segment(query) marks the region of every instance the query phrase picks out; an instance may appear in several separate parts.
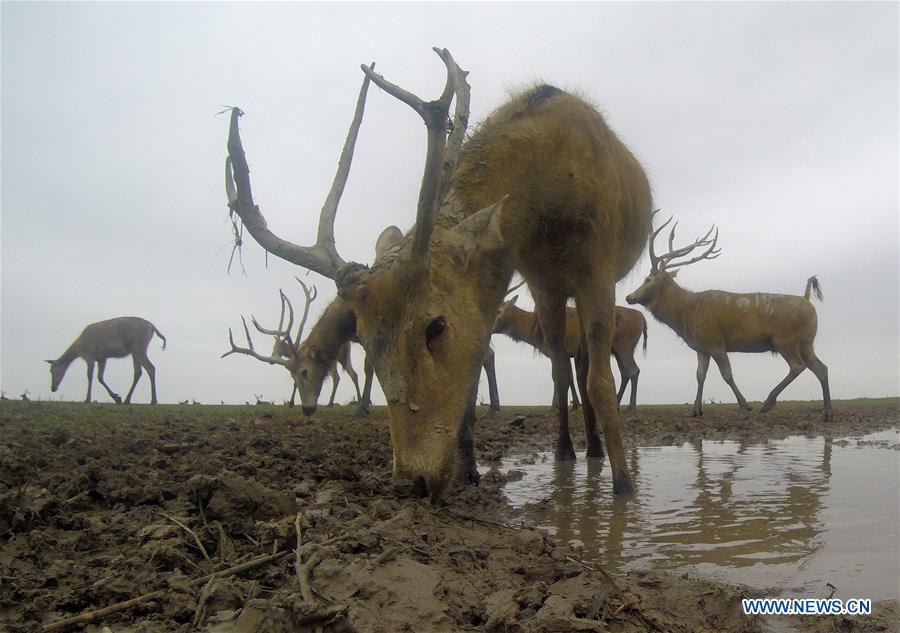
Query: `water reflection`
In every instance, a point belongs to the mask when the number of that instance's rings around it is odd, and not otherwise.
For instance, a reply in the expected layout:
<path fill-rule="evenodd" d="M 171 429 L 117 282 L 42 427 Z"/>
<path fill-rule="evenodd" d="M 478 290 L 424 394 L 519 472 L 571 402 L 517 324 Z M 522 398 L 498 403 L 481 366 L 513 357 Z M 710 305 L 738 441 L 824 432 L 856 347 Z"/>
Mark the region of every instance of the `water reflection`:
<path fill-rule="evenodd" d="M 897 479 L 898 451 L 868 446 L 835 446 L 832 438 L 791 438 L 769 442 L 699 441 L 677 447 L 643 447 L 630 450 L 629 459 L 639 494 L 629 503 L 609 496 L 608 469 L 602 460 L 554 463 L 550 454 L 506 459 L 503 468 L 523 471 L 523 477 L 506 485 L 505 492 L 514 506 L 521 506 L 527 521 L 550 529 L 563 539 L 584 544 L 586 556 L 595 558 L 614 571 L 645 567 L 686 568 L 725 580 L 765 588 L 778 587 L 817 595 L 828 581 L 845 590 L 855 586 L 894 599 L 898 580 L 898 536 L 900 484 Z M 832 470 L 836 452 L 841 465 L 838 495 Z M 898 440 L 898 430 L 866 437 Z M 866 490 L 865 502 L 851 490 Z"/>

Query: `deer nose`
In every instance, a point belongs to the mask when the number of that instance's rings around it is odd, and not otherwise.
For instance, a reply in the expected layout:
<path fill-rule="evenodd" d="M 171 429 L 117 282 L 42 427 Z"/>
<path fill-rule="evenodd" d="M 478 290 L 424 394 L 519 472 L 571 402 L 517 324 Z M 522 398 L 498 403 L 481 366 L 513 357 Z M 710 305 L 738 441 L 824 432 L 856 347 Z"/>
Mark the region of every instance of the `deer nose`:
<path fill-rule="evenodd" d="M 303 409 L 303 413 L 307 416 L 310 416 L 314 414 L 317 408 L 317 406 L 303 406 L 302 411 Z"/>
<path fill-rule="evenodd" d="M 636 303 L 637 302 L 636 298 L 633 293 L 626 296 L 626 301 L 627 303 L 632 305 Z"/>

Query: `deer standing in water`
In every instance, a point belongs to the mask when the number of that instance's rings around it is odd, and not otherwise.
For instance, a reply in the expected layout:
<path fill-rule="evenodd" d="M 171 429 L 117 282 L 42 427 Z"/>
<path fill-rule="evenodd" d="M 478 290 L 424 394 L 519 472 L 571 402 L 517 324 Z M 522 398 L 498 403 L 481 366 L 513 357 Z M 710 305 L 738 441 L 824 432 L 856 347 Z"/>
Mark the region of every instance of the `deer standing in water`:
<path fill-rule="evenodd" d="M 615 330 L 612 345 L 612 353 L 617 362 L 621 377 L 621 382 L 617 397 L 617 403 L 621 403 L 627 384 L 631 383 L 630 403 L 626 410 L 633 411 L 636 407 L 637 384 L 640 371 L 633 355 L 643 333 L 643 348 L 646 353 L 647 339 L 647 331 L 646 320 L 640 311 L 615 305 Z M 502 333 L 516 341 L 525 342 L 545 355 L 549 355 L 541 332 L 539 319 L 536 313 L 515 306 L 518 295 L 501 305 L 494 328 L 494 333 Z M 565 345 L 569 358 L 577 358 L 581 344 L 580 326 L 576 310 L 566 308 Z M 571 387 L 573 400 L 577 409 L 579 405 L 575 386 L 572 382 Z"/>
<path fill-rule="evenodd" d="M 774 407 L 778 396 L 804 369 L 809 368 L 820 381 L 823 393 L 824 408 L 821 421 L 831 419 L 831 404 L 827 367 L 814 353 L 814 341 L 817 329 L 817 314 L 810 300 L 811 292 L 821 301 L 823 297 L 816 276 L 808 278 L 804 296 L 763 293 L 734 293 L 717 290 L 692 292 L 676 284 L 677 267 L 686 266 L 705 259 L 714 259 L 721 252 L 716 247 L 718 232 L 710 239 L 713 229 L 692 244 L 681 248 L 674 248 L 675 224 L 669 234 L 669 252 L 658 256 L 654 252 L 654 239 L 671 219 L 654 231 L 649 244 L 651 271 L 641 286 L 625 298 L 629 304 L 638 303 L 648 308 L 655 318 L 672 328 L 698 354 L 697 394 L 689 415 L 702 416 L 702 393 L 710 358 L 716 362 L 723 378 L 732 390 L 740 408 L 749 411 L 750 407 L 734 381 L 727 352 L 780 353 L 789 365 L 789 373 L 770 393 L 760 409 L 763 413 Z M 706 248 L 697 257 L 679 261 L 699 248 Z"/>
<path fill-rule="evenodd" d="M 629 494 L 633 491 L 621 438 L 609 357 L 613 335 L 615 285 L 637 262 L 649 232 L 652 201 L 649 183 L 642 167 L 593 106 L 575 96 L 545 84 L 517 93 L 485 120 L 463 145 L 468 118 L 469 87 L 462 71 L 446 49 L 435 49 L 447 67 L 447 83 L 438 100 L 426 102 L 363 66 L 366 75 L 332 188 L 320 213 L 316 244 L 304 248 L 272 234 L 252 197 L 249 171 L 238 128 L 240 109 L 232 109 L 225 184 L 231 210 L 238 214 L 253 238 L 270 253 L 334 279 L 341 297 L 350 303 L 356 316 L 357 334 L 373 365 L 388 401 L 394 476 L 412 478 L 416 491 L 438 500 L 458 471 L 460 454 L 467 477 L 477 481 L 472 437 L 478 370 L 487 348 L 498 309 L 515 270 L 522 274 L 535 298 L 553 366 L 554 383 L 562 402 L 568 389 L 564 332 L 566 298 L 575 297 L 586 358 L 579 366 L 579 380 L 590 406 L 585 406 L 589 456 L 602 456 L 603 450 L 594 424 L 593 409 L 601 420 L 609 454 L 614 493 Z M 415 227 L 403 242 L 371 267 L 345 262 L 338 253 L 334 242 L 334 217 L 350 167 L 369 80 L 413 108 L 426 124 L 428 143 Z M 566 407 L 560 407 L 557 459 L 574 459 Z M 456 96 L 456 105 L 449 135 L 450 104 Z"/>
<path fill-rule="evenodd" d="M 157 398 L 155 380 L 155 368 L 147 356 L 147 346 L 155 333 L 163 341 L 162 350 L 166 348 L 166 339 L 152 323 L 139 317 L 120 317 L 91 324 L 86 327 L 81 334 L 57 360 L 46 360 L 50 364 L 51 380 L 51 391 L 56 392 L 71 362 L 80 357 L 86 362 L 88 384 L 85 402 L 90 402 L 95 362 L 98 370 L 98 380 L 117 404 L 122 402 L 119 395 L 113 392 L 103 379 L 107 359 L 132 356 L 134 369 L 133 383 L 125 399 L 125 404 L 129 404 L 134 391 L 142 374 L 142 367 L 147 371 L 151 385 L 151 404 L 157 404 Z"/>

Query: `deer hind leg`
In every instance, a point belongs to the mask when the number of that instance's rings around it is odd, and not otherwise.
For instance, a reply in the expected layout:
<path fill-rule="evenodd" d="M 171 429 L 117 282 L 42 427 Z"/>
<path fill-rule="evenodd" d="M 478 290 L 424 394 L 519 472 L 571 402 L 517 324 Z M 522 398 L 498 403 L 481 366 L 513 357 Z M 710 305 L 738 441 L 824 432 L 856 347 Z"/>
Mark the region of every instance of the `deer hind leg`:
<path fill-rule="evenodd" d="M 133 364 L 133 382 L 128 392 L 124 401 L 125 404 L 130 404 L 132 396 L 142 375 L 142 369 L 141 364 L 137 356 L 132 356 Z"/>
<path fill-rule="evenodd" d="M 556 461 L 568 461 L 575 460 L 575 454 L 569 431 L 568 410 L 567 403 L 570 379 L 569 357 L 564 342 L 565 314 L 565 299 L 560 295 L 549 295 L 535 291 L 535 301 L 540 324 L 551 361 L 554 392 L 556 396 L 559 427 L 556 454 Z"/>
<path fill-rule="evenodd" d="M 610 363 L 611 349 L 614 332 L 614 313 L 615 281 L 611 279 L 595 278 L 576 289 L 576 301 L 583 342 L 588 354 L 587 391 L 582 394 L 591 405 L 602 426 L 604 438 L 612 472 L 613 494 L 628 495 L 634 492 L 622 442 L 614 382 Z"/>
<path fill-rule="evenodd" d="M 298 392 L 298 388 L 296 384 L 294 384 L 292 388 L 290 399 L 288 403 L 289 408 L 290 407 L 294 407 L 295 405 L 295 398 Z"/>
<path fill-rule="evenodd" d="M 789 372 L 785 378 L 774 387 L 760 408 L 761 413 L 767 412 L 775 407 L 777 396 L 807 368 L 805 363 L 797 349 L 785 350 L 780 350 L 783 357 L 789 366 Z"/>
<path fill-rule="evenodd" d="M 460 424 L 458 435 L 458 448 L 460 456 L 460 476 L 473 485 L 477 486 L 480 481 L 480 474 L 478 473 L 474 450 L 474 430 L 476 419 L 477 389 L 477 380 L 472 390 L 466 410 Z"/>
<path fill-rule="evenodd" d="M 712 355 L 718 367 L 723 378 L 732 390 L 737 400 L 739 408 L 749 412 L 751 408 L 737 386 L 734 380 L 727 353 L 723 351 Z"/>
<path fill-rule="evenodd" d="M 618 353 L 614 351 L 613 356 L 617 363 L 620 375 L 620 386 L 617 395 L 617 404 L 620 404 L 629 380 L 627 376 L 625 368 L 621 359 Z"/>
<path fill-rule="evenodd" d="M 828 379 L 828 368 L 815 354 L 812 342 L 805 344 L 801 345 L 800 353 L 804 362 L 817 377 L 822 387 L 823 395 L 823 405 L 824 409 L 821 418 L 822 423 L 832 418 L 832 413 L 830 391 Z"/>
<path fill-rule="evenodd" d="M 490 405 L 488 410 L 483 417 L 487 419 L 493 418 L 500 409 L 499 395 L 496 375 L 495 356 L 494 350 L 488 347 L 483 363 L 483 367 L 487 380 L 488 384 Z"/>
<path fill-rule="evenodd" d="M 346 355 L 344 359 L 342 359 L 341 364 L 344 370 L 350 378 L 355 388 L 357 403 L 361 400 L 361 393 L 358 380 L 358 374 L 353 367 L 350 356 L 349 344 L 346 349 Z"/>
<path fill-rule="evenodd" d="M 330 373 L 331 378 L 333 387 L 328 405 L 330 407 L 334 407 L 334 401 L 340 378 L 336 365 L 332 369 Z"/>
<path fill-rule="evenodd" d="M 567 368 L 569 375 L 569 380 L 572 398 L 572 409 L 575 410 L 579 409 L 581 406 L 576 386 L 576 381 L 572 372 L 571 367 L 571 362 L 567 362 Z M 574 362 L 574 359 L 571 360 Z"/>
<path fill-rule="evenodd" d="M 710 355 L 703 352 L 697 351 L 698 363 L 696 373 L 697 385 L 697 391 L 694 403 L 688 414 L 691 417 L 702 417 L 703 413 L 702 408 L 702 394 L 710 360 Z"/>
<path fill-rule="evenodd" d="M 98 380 L 102 386 L 106 389 L 110 397 L 118 404 L 122 403 L 121 397 L 111 390 L 111 389 L 106 383 L 104 379 L 104 374 L 106 362 L 106 359 L 97 360 Z"/>
<path fill-rule="evenodd" d="M 90 404 L 91 398 L 93 377 L 94 367 L 94 361 L 86 361 L 87 369 L 87 392 L 85 402 Z"/>
<path fill-rule="evenodd" d="M 360 417 L 364 416 L 368 414 L 371 401 L 371 393 L 374 377 L 374 366 L 370 362 L 367 354 L 364 364 L 364 384 L 362 396 L 358 402 L 358 405 L 354 415 Z"/>
<path fill-rule="evenodd" d="M 621 358 L 617 357 L 620 361 L 620 368 L 623 378 L 623 385 L 620 391 L 619 398 L 621 403 L 622 391 L 626 382 L 630 383 L 631 387 L 630 392 L 630 400 L 626 411 L 634 411 L 636 408 L 636 398 L 637 386 L 640 370 L 636 363 L 632 354 L 626 354 Z"/>
<path fill-rule="evenodd" d="M 595 412 L 590 400 L 588 390 L 588 383 L 589 361 L 584 342 L 580 347 L 575 359 L 577 382 L 582 395 L 583 404 L 582 411 L 585 421 L 586 437 L 597 438 L 592 442 L 588 442 L 587 458 L 604 458 L 604 449 L 597 433 L 597 429 Z"/>

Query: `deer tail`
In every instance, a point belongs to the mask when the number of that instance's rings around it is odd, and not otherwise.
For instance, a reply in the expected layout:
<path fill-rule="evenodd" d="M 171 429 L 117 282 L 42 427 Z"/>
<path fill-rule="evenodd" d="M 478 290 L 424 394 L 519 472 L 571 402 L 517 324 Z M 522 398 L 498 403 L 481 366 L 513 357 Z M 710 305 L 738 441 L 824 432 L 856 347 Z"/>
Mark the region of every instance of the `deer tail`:
<path fill-rule="evenodd" d="M 811 291 L 819 302 L 823 302 L 824 299 L 820 284 L 816 275 L 814 275 L 808 279 L 805 290 L 804 297 L 807 301 L 810 301 Z"/>
<path fill-rule="evenodd" d="M 646 356 L 647 348 L 647 340 L 648 334 L 646 317 L 645 319 L 642 314 L 642 324 L 643 346 L 643 352 Z"/>
<path fill-rule="evenodd" d="M 162 338 L 162 349 L 165 350 L 166 348 L 166 337 L 157 329 L 155 325 L 153 325 L 153 331 L 161 340 Z"/>

